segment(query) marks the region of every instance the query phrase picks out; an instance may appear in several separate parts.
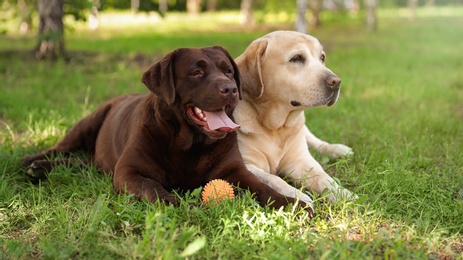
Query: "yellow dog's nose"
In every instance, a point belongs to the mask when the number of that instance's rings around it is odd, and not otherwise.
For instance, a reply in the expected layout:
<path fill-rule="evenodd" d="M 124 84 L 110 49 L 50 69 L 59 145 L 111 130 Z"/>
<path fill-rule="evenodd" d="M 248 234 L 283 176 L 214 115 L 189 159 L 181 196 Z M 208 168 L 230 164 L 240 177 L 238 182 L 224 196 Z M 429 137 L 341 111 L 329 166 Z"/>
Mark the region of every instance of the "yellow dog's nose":
<path fill-rule="evenodd" d="M 333 74 L 332 75 L 328 75 L 325 79 L 325 82 L 327 86 L 336 91 L 337 90 L 340 88 L 341 80 L 339 77 Z"/>

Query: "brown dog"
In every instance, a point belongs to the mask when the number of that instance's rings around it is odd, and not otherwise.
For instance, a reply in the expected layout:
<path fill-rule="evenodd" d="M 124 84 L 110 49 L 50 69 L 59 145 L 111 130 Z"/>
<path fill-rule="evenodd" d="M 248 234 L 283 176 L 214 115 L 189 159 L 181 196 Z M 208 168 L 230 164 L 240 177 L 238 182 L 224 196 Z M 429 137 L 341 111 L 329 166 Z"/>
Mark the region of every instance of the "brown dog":
<path fill-rule="evenodd" d="M 239 73 L 235 63 L 226 50 L 221 47 L 210 47 L 201 49 L 179 49 L 170 53 L 144 73 L 141 81 L 151 90 L 149 94 L 127 95 L 115 98 L 104 104 L 93 113 L 77 123 L 61 141 L 45 152 L 34 156 L 24 158 L 23 162 L 28 168 L 27 172 L 29 176 L 40 177 L 55 165 L 65 163 L 75 163 L 77 159 L 51 159 L 58 154 L 67 154 L 79 150 L 91 154 L 92 162 L 98 167 L 108 172 L 113 172 L 114 187 L 117 192 L 126 192 L 153 202 L 159 199 L 168 203 L 176 204 L 172 190 L 190 190 L 206 184 L 208 181 L 219 178 L 255 193 L 259 202 L 264 206 L 273 201 L 270 206 L 277 208 L 296 201 L 292 198 L 287 198 L 260 181 L 255 175 L 248 171 L 238 150 L 236 130 L 239 126 L 234 123 L 230 117 L 239 99 L 240 91 Z M 306 207 L 308 211 L 312 213 L 311 207 Z"/>

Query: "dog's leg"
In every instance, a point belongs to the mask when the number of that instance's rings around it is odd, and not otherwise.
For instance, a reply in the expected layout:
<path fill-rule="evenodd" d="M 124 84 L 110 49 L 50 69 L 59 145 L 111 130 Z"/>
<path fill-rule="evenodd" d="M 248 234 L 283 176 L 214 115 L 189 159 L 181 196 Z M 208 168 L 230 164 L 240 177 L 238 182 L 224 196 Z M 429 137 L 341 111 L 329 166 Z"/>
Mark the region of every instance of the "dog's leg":
<path fill-rule="evenodd" d="M 346 189 L 337 184 L 335 180 L 326 173 L 318 162 L 312 157 L 308 151 L 301 151 L 298 153 L 292 153 L 283 164 L 285 168 L 281 170 L 284 172 L 297 183 L 302 184 L 305 188 L 313 190 L 319 194 L 322 194 L 325 189 L 329 189 L 328 200 L 331 201 L 336 201 L 346 199 L 354 200 L 358 197 Z"/>
<path fill-rule="evenodd" d="M 35 160 L 28 164 L 26 171 L 26 175 L 31 178 L 32 182 L 42 179 L 46 179 L 46 174 L 50 172 L 55 166 L 59 165 L 78 166 L 82 166 L 86 165 L 90 162 L 85 159 L 71 158 L 64 158 L 66 159 L 50 160 L 46 159 L 40 160 Z"/>
<path fill-rule="evenodd" d="M 81 163 L 80 164 L 88 163 L 88 161 L 74 158 L 51 160 L 54 157 L 58 155 L 67 155 L 74 151 L 81 151 L 89 153 L 93 153 L 95 148 L 96 139 L 100 128 L 108 111 L 111 109 L 111 104 L 107 103 L 88 116 L 83 119 L 73 126 L 61 141 L 46 151 L 35 155 L 22 158 L 22 164 L 27 168 L 26 173 L 31 177 L 35 179 L 41 179 L 45 177 L 45 173 L 50 171 L 55 166 L 61 164 Z"/>
<path fill-rule="evenodd" d="M 292 196 L 285 196 L 280 193 L 276 190 L 269 186 L 265 183 L 260 181 L 258 177 L 251 172 L 244 168 L 244 169 L 235 171 L 231 174 L 225 178 L 225 180 L 244 189 L 248 189 L 257 196 L 257 199 L 261 205 L 268 206 L 278 209 L 291 203 L 295 203 L 298 201 Z M 309 217 L 312 218 L 316 215 L 313 207 L 313 203 L 309 203 L 307 204 L 303 201 L 299 201 L 300 205 L 309 213 Z"/>
<path fill-rule="evenodd" d="M 342 157 L 349 156 L 353 154 L 353 152 L 352 148 L 342 144 L 331 144 L 318 138 L 309 130 L 307 126 L 305 126 L 305 130 L 304 130 L 306 138 L 306 141 L 309 147 L 313 148 L 318 152 L 322 154 L 326 155 L 331 158 L 334 159 Z"/>
<path fill-rule="evenodd" d="M 300 190 L 290 185 L 285 181 L 278 176 L 268 173 L 252 165 L 246 165 L 248 169 L 264 183 L 276 190 L 286 197 L 298 198 L 302 201 L 309 205 L 311 205 L 314 209 L 314 205 L 312 199 L 308 195 L 304 193 Z"/>
<path fill-rule="evenodd" d="M 164 187 L 163 184 L 167 183 L 166 179 L 169 175 L 162 166 L 159 166 L 154 160 L 139 160 L 149 155 L 144 154 L 144 149 L 139 149 L 145 143 L 143 143 L 132 146 L 126 148 L 120 157 L 115 167 L 113 175 L 113 182 L 114 190 L 119 193 L 133 194 L 137 199 L 145 199 L 154 204 L 157 200 L 170 204 L 177 205 L 178 203 L 174 195 L 168 190 L 173 187 Z"/>
<path fill-rule="evenodd" d="M 139 199 L 146 199 L 152 203 L 154 203 L 158 200 L 170 204 L 177 205 L 178 203 L 173 194 L 165 189 L 159 182 L 153 179 L 144 177 L 139 171 L 138 169 L 131 167 L 118 164 L 115 169 L 113 181 L 114 188 L 116 192 L 121 193 L 132 194 Z M 151 170 L 156 171 L 156 169 L 154 168 Z"/>

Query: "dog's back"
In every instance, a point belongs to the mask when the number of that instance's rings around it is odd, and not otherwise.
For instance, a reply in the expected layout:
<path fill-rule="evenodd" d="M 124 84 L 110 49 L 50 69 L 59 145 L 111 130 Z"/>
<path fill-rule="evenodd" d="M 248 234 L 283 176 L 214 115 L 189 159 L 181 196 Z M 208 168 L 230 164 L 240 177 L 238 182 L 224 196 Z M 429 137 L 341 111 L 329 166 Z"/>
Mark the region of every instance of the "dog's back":
<path fill-rule="evenodd" d="M 142 127 L 139 122 L 144 113 L 147 111 L 146 106 L 147 99 L 149 94 L 132 94 L 118 97 L 107 102 L 104 106 L 111 106 L 99 130 L 98 135 L 95 141 L 95 148 L 93 162 L 99 167 L 108 172 L 112 172 L 125 147 L 130 140 L 130 135 L 135 132 L 137 127 Z"/>

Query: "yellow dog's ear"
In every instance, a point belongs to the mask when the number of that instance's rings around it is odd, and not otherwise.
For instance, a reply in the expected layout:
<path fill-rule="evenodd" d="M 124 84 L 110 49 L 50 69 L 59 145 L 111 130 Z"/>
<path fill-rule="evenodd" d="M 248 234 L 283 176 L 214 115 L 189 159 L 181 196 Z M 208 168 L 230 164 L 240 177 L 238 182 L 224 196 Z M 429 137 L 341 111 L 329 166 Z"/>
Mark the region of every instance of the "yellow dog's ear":
<path fill-rule="evenodd" d="M 161 98 L 169 105 L 172 105 L 175 101 L 175 93 L 174 70 L 174 64 L 178 53 L 182 51 L 181 49 L 178 49 L 168 54 L 161 60 L 150 67 L 143 75 L 141 80 L 152 93 Z"/>
<path fill-rule="evenodd" d="M 268 41 L 264 39 L 257 39 L 250 44 L 242 55 L 235 59 L 240 71 L 242 82 L 242 88 L 243 92 L 247 93 L 252 97 L 256 99 L 261 97 L 264 91 L 264 84 L 262 76 L 262 63 L 265 57 Z"/>

